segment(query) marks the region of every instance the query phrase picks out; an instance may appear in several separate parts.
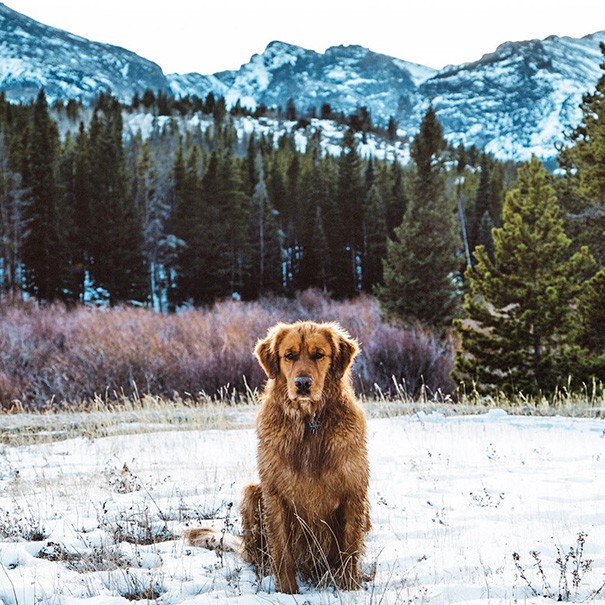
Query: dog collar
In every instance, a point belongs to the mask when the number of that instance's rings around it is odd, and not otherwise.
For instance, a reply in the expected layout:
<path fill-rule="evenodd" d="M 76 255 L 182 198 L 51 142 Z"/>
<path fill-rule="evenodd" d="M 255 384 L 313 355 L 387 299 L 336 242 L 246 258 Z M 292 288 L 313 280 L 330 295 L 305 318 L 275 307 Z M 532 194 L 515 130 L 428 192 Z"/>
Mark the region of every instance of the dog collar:
<path fill-rule="evenodd" d="M 312 435 L 315 435 L 318 431 L 321 425 L 321 421 L 314 415 L 311 419 L 307 421 L 307 427 Z"/>

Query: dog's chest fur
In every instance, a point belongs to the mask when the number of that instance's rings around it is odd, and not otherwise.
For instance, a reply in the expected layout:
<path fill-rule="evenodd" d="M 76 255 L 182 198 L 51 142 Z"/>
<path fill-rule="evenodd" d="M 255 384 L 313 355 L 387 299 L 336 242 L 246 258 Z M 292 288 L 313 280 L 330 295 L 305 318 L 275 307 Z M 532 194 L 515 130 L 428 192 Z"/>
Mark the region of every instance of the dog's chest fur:
<path fill-rule="evenodd" d="M 340 473 L 333 455 L 325 442 L 324 435 L 317 434 L 305 434 L 301 439 L 291 443 L 291 454 L 286 450 L 279 453 L 280 462 L 274 466 L 270 482 L 297 514 L 311 523 L 319 519 L 327 519 L 342 501 L 342 483 L 339 479 Z"/>
<path fill-rule="evenodd" d="M 343 449 L 344 444 L 356 443 L 349 433 L 352 427 L 336 414 L 325 413 L 320 416 L 316 429 L 308 426 L 308 419 L 281 418 L 282 422 L 276 422 L 274 417 L 270 423 L 259 422 L 259 469 L 261 473 L 261 483 L 282 497 L 300 515 L 309 522 L 319 519 L 327 519 L 341 503 L 345 494 L 360 477 L 351 477 L 347 471 L 356 463 L 363 469 L 368 465 L 363 454 L 366 448 L 361 448 L 356 452 L 354 448 L 346 447 L 346 455 Z"/>
<path fill-rule="evenodd" d="M 292 456 L 289 460 L 292 469 L 297 473 L 307 474 L 316 477 L 324 474 L 325 470 L 329 469 L 332 463 L 332 453 L 326 438 L 327 433 L 322 428 L 321 423 L 309 426 L 309 421 L 306 421 L 304 427 L 302 437 L 298 442 L 293 444 Z"/>
<path fill-rule="evenodd" d="M 330 438 L 331 422 L 324 419 L 302 420 L 293 421 L 288 419 L 280 426 L 273 426 L 265 431 L 260 430 L 262 436 L 259 445 L 259 455 L 271 463 L 272 467 L 281 467 L 289 473 L 306 476 L 310 478 L 319 478 L 331 469 L 335 462 L 332 442 Z"/>

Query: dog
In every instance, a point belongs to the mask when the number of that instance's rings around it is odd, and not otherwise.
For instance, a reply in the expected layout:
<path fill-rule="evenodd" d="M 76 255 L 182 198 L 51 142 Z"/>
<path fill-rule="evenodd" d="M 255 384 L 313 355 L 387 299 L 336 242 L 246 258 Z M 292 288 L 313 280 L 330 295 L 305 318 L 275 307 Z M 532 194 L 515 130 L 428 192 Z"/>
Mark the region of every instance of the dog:
<path fill-rule="evenodd" d="M 243 539 L 204 528 L 188 530 L 185 536 L 189 544 L 239 552 L 244 560 L 255 565 L 259 576 L 274 574 L 277 592 L 298 593 L 297 573 L 304 580 L 322 585 L 331 584 L 341 589 L 354 590 L 361 586 L 360 559 L 364 551 L 364 537 L 371 528 L 368 493 L 369 467 L 367 452 L 365 415 L 354 394 L 349 369 L 359 350 L 358 344 L 337 324 L 302 321 L 291 324 L 277 324 L 256 344 L 255 355 L 268 377 L 261 399 L 261 406 L 256 423 L 258 442 L 257 458 L 260 482 L 245 487 L 241 506 Z"/>

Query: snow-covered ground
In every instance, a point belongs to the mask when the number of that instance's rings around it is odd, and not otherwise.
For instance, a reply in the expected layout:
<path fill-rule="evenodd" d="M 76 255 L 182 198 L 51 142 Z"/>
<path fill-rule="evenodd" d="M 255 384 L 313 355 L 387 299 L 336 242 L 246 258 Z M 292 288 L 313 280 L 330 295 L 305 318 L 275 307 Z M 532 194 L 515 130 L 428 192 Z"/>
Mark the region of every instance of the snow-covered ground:
<path fill-rule="evenodd" d="M 369 420 L 373 530 L 367 538 L 366 570 L 375 569 L 375 578 L 358 592 L 342 593 L 305 585 L 301 596 L 275 594 L 272 579 L 257 580 L 253 571 L 236 558 L 186 546 L 178 535 L 186 527 L 212 522 L 219 528 L 240 529 L 238 507 L 242 486 L 255 478 L 255 437 L 252 429 L 153 432 L 98 438 L 78 438 L 44 445 L 0 446 L 0 600 L 5 604 L 115 605 L 128 602 L 127 597 L 156 597 L 158 603 L 226 603 L 241 605 L 280 603 L 311 605 L 345 603 L 543 603 L 556 601 L 559 595 L 573 601 L 605 600 L 605 425 L 604 419 L 512 416 L 497 410 L 478 416 L 447 416 L 437 413 Z"/>

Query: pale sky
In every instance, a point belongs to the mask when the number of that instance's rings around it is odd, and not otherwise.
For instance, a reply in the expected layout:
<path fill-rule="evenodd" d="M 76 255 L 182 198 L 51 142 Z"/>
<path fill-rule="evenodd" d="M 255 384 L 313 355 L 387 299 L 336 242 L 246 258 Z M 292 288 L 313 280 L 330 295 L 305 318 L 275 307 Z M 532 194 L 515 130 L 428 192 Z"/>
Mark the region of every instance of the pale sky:
<path fill-rule="evenodd" d="M 328 47 L 341 44 L 359 44 L 372 50 L 435 68 L 476 60 L 505 41 L 541 38 L 551 35 L 579 37 L 605 29 L 605 0 L 299 0 L 292 2 L 285 0 L 44 0 L 3 0 L 6 5 L 39 21 L 97 41 L 119 45 L 159 64 L 166 73 L 195 71 L 206 74 L 227 69 L 236 69 L 254 54 L 262 52 L 270 41 L 279 40 L 322 52 Z"/>

